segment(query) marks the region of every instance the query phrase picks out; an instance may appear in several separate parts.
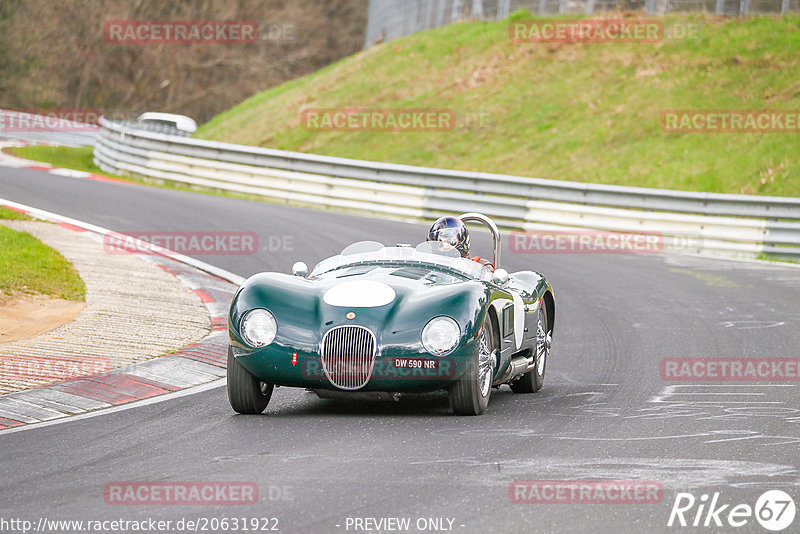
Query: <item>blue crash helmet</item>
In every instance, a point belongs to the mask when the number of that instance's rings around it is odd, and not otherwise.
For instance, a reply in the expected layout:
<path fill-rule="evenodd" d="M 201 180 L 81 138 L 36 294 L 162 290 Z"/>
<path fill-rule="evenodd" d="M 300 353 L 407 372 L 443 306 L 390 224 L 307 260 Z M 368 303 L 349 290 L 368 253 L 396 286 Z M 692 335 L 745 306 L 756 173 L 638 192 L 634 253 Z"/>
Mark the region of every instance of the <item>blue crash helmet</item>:
<path fill-rule="evenodd" d="M 470 239 L 468 230 L 463 221 L 456 217 L 448 216 L 437 219 L 430 228 L 427 240 L 442 242 L 452 246 L 458 250 L 462 257 L 468 257 L 469 253 Z"/>

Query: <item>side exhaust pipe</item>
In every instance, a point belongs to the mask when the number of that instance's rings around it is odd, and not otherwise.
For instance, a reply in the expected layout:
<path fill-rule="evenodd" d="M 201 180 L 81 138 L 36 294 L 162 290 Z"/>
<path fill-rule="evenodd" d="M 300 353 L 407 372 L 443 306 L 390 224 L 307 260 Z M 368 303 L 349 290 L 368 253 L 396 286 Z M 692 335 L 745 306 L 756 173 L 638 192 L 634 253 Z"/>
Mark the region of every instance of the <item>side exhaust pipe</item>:
<path fill-rule="evenodd" d="M 512 359 L 510 366 L 510 375 L 506 382 L 510 382 L 514 380 L 529 370 L 533 363 L 527 358 L 522 356 Z"/>
<path fill-rule="evenodd" d="M 501 379 L 496 381 L 495 384 L 508 383 L 516 379 L 533 367 L 534 362 L 533 357 L 517 356 L 510 361 L 506 370 Z"/>

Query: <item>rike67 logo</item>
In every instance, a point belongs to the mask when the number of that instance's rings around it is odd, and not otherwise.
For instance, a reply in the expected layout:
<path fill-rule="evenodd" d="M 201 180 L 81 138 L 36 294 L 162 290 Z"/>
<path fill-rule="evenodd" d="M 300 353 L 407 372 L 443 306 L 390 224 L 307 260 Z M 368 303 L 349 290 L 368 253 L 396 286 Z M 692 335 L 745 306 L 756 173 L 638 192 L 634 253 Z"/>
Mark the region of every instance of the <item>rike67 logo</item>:
<path fill-rule="evenodd" d="M 720 493 L 716 491 L 710 499 L 708 494 L 704 494 L 697 498 L 691 493 L 680 492 L 676 496 L 669 518 L 667 526 L 694 527 L 723 527 L 736 528 L 753 524 L 753 519 L 765 529 L 775 532 L 782 531 L 794 523 L 796 512 L 796 506 L 791 496 L 780 490 L 769 490 L 757 498 L 754 508 L 744 503 L 734 505 L 730 503 L 723 504 L 720 500 Z"/>

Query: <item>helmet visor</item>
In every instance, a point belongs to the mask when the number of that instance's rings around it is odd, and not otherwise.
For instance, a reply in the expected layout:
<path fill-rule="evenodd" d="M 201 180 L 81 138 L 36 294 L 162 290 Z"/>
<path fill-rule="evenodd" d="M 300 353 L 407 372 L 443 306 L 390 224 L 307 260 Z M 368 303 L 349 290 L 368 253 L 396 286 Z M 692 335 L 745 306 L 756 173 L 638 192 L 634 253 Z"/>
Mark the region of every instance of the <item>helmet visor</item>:
<path fill-rule="evenodd" d="M 454 247 L 459 246 L 460 237 L 460 233 L 458 228 L 449 227 L 447 228 L 442 228 L 436 232 L 436 240 L 450 245 Z"/>

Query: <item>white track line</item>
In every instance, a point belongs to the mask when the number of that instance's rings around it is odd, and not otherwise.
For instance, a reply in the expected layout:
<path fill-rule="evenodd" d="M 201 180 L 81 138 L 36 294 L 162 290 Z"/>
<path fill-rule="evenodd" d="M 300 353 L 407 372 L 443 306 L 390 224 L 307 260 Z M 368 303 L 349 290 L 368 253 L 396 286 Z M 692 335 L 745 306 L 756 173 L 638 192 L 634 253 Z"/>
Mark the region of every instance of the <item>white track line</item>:
<path fill-rule="evenodd" d="M 66 223 L 104 236 L 109 235 L 129 237 L 135 241 L 137 245 L 143 247 L 165 257 L 190 266 L 228 281 L 238 286 L 244 282 L 244 278 L 228 271 L 195 259 L 161 247 L 157 247 L 134 238 L 88 223 L 1 198 L 0 205 L 11 207 L 24 211 L 39 218 L 47 220 Z"/>
<path fill-rule="evenodd" d="M 8 434 L 47 427 L 119 412 L 131 409 L 159 403 L 178 398 L 203 392 L 225 386 L 226 382 L 226 378 L 220 378 L 213 381 L 174 392 L 168 393 L 145 399 L 107 408 L 103 408 L 77 415 L 60 418 L 54 420 L 41 422 L 0 430 L 0 437 Z"/>

